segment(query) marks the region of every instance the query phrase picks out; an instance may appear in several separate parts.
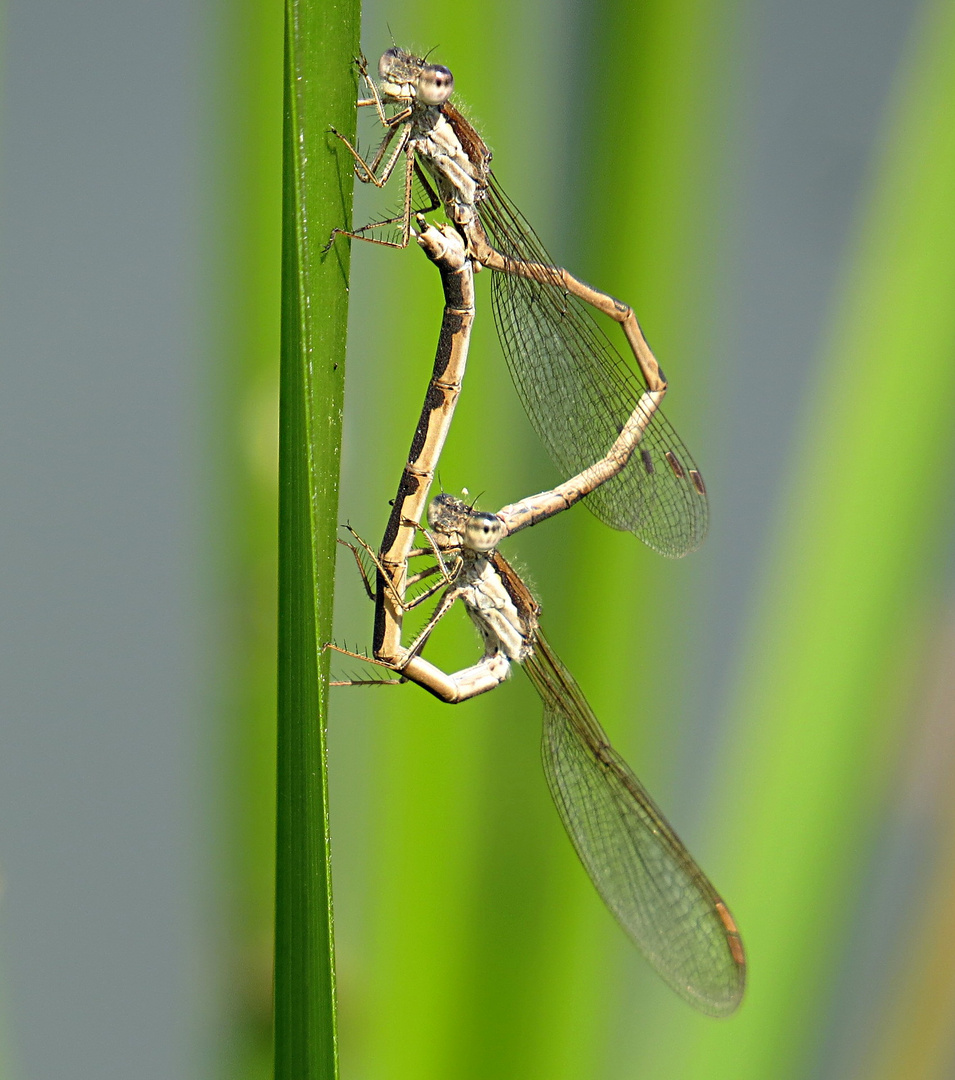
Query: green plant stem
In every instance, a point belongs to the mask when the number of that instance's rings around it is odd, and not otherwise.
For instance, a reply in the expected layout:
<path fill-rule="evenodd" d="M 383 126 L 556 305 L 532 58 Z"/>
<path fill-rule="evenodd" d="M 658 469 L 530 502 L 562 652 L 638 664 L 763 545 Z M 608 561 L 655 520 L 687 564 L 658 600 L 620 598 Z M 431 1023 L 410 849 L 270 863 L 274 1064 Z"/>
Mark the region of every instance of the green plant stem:
<path fill-rule="evenodd" d="M 358 3 L 332 5 L 314 0 L 287 0 L 283 161 L 283 224 L 280 430 L 277 841 L 275 973 L 275 1075 L 278 1080 L 311 1080 L 337 1077 L 336 1011 L 326 761 L 327 658 L 320 646 L 330 639 L 347 309 L 348 250 L 340 244 L 323 260 L 321 251 L 333 226 L 349 223 L 352 184 L 350 163 L 338 152 L 328 132 L 330 124 L 349 135 L 354 132 L 355 77 L 351 60 L 357 53 L 359 18 Z"/>

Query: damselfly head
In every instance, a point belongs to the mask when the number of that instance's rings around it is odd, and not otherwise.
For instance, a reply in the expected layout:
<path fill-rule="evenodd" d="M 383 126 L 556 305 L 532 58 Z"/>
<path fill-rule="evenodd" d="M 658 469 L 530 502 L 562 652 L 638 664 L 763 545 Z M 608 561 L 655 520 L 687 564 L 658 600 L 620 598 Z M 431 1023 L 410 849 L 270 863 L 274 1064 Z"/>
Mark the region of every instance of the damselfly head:
<path fill-rule="evenodd" d="M 506 534 L 506 525 L 496 514 L 474 510 L 473 506 L 448 493 L 442 493 L 434 497 L 429 505 L 427 515 L 430 530 L 436 535 L 451 540 L 454 546 L 462 546 L 476 552 L 482 553 L 492 551 Z"/>
<path fill-rule="evenodd" d="M 381 88 L 383 95 L 391 99 L 408 101 L 417 100 L 428 106 L 439 106 L 447 101 L 453 89 L 454 81 L 451 71 L 442 65 L 430 65 L 424 60 L 393 46 L 381 56 L 379 63 L 379 75 L 382 81 Z"/>

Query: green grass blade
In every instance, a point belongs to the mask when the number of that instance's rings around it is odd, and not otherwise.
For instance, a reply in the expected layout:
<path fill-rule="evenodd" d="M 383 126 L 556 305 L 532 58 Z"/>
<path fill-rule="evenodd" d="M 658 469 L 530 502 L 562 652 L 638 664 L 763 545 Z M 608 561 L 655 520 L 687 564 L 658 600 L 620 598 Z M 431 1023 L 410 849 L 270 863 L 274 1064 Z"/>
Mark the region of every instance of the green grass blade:
<path fill-rule="evenodd" d="M 351 166 L 327 133 L 331 123 L 346 134 L 354 133 L 355 74 L 350 61 L 357 51 L 359 11 L 357 3 L 332 6 L 312 0 L 289 0 L 286 8 L 285 115 L 283 167 L 282 337 L 280 427 L 278 730 L 275 998 L 275 1076 L 281 1080 L 308 1080 L 337 1077 L 337 1044 L 326 759 L 327 658 L 319 649 L 331 636 L 331 625 L 347 307 L 348 249 L 340 244 L 324 260 L 320 254 L 332 227 L 350 221 Z"/>

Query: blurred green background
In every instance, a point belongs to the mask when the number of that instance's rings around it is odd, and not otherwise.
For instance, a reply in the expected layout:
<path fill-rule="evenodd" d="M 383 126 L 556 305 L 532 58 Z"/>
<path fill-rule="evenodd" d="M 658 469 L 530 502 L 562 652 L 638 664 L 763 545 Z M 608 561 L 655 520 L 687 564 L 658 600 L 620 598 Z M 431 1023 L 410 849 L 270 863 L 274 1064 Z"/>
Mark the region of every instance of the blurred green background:
<path fill-rule="evenodd" d="M 662 986 L 617 930 L 577 865 L 546 792 L 538 757 L 540 703 L 519 672 L 498 692 L 452 710 L 411 687 L 338 690 L 329 731 L 342 1066 L 346 1080 L 452 1077 L 940 1078 L 955 1075 L 955 802 L 953 798 L 952 409 L 955 392 L 955 8 L 936 2 L 542 4 L 522 0 L 440 10 L 417 3 L 365 6 L 363 44 L 372 59 L 395 40 L 452 67 L 458 101 L 494 149 L 496 174 L 560 263 L 633 304 L 671 382 L 666 410 L 707 477 L 714 524 L 701 552 L 671 564 L 577 510 L 513 540 L 507 552 L 542 600 L 544 628 L 614 739 L 730 904 L 747 944 L 751 978 L 740 1014 L 722 1023 L 697 1016 Z M 280 6 L 249 1 L 226 5 L 92 3 L 83 17 L 12 3 L 6 27 L 4 162 L 8 493 L 6 688 L 0 815 L 6 1071 L 10 1076 L 267 1076 L 274 795 L 275 452 L 282 31 Z M 436 276 L 421 254 L 354 245 L 341 518 L 372 539 L 380 536 L 428 379 L 442 305 Z M 522 414 L 496 344 L 486 280 L 481 279 L 470 367 L 439 481 L 494 508 L 557 480 Z M 369 643 L 372 610 L 345 559 L 338 587 L 338 641 Z M 475 634 L 459 612 L 435 635 L 433 659 L 458 668 L 475 658 Z M 401 198 L 399 191 L 358 193 L 355 221 L 369 221 Z"/>

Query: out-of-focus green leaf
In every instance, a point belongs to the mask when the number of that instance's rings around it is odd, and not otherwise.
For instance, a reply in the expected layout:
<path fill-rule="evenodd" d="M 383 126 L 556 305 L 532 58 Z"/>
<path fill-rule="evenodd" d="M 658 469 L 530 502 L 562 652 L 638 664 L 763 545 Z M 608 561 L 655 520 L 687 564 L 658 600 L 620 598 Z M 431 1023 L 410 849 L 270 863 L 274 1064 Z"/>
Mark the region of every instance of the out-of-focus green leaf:
<path fill-rule="evenodd" d="M 662 1072 L 671 1077 L 757 1078 L 805 1076 L 819 1041 L 806 1035 L 824 1027 L 846 938 L 866 890 L 859 877 L 866 836 L 892 783 L 896 757 L 889 751 L 901 736 L 897 689 L 911 665 L 909 642 L 937 588 L 936 562 L 949 501 L 955 396 L 955 217 L 952 213 L 955 167 L 955 9 L 943 2 L 928 5 L 901 70 L 867 212 L 860 224 L 842 300 L 807 407 L 751 643 L 741 675 L 736 743 L 725 779 L 719 822 L 726 859 L 735 866 L 731 897 L 751 958 L 750 988 L 738 1021 L 704 1030 L 663 1058 Z"/>

